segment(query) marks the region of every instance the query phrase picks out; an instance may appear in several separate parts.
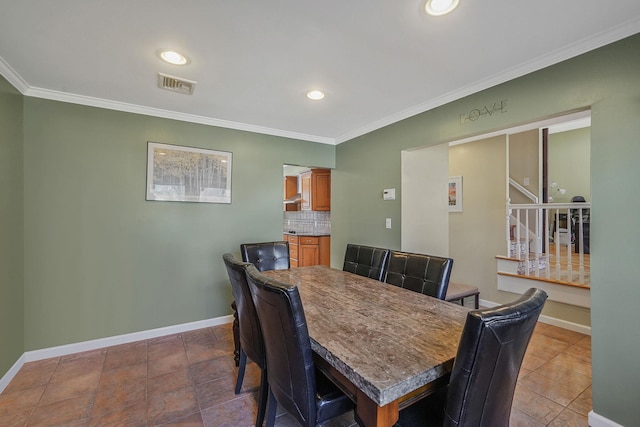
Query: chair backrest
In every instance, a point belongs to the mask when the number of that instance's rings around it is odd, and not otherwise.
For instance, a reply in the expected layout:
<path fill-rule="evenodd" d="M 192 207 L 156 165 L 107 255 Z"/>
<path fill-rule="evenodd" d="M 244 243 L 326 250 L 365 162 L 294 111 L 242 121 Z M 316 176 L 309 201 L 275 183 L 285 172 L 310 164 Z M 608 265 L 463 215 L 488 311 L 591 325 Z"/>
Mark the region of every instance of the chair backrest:
<path fill-rule="evenodd" d="M 386 264 L 384 281 L 388 283 L 443 300 L 446 298 L 447 290 L 454 259 L 436 256 L 395 251 L 391 251 Z"/>
<path fill-rule="evenodd" d="M 275 241 L 273 242 L 247 243 L 240 246 L 243 261 L 251 263 L 260 271 L 290 269 L 289 243 L 286 241 Z"/>
<path fill-rule="evenodd" d="M 448 388 L 444 426 L 471 427 L 508 426 L 515 386 L 524 355 L 547 296 L 543 290 L 531 288 L 517 300 L 511 303 L 490 309 L 472 311 L 468 313 L 460 341 Z"/>
<path fill-rule="evenodd" d="M 270 389 L 278 403 L 283 408 L 303 425 L 314 425 L 316 418 L 316 385 L 315 370 L 306 320 L 300 296 L 296 286 L 275 281 L 262 274 L 254 266 L 248 266 L 247 271 L 247 278 L 260 321 L 264 338 L 267 362 L 267 377 Z"/>
<path fill-rule="evenodd" d="M 262 370 L 266 366 L 265 358 L 264 343 L 257 313 L 252 298 L 246 277 L 246 268 L 251 265 L 250 263 L 240 262 L 230 253 L 225 253 L 223 258 L 228 274 L 231 283 L 232 291 L 236 304 L 238 316 L 239 330 L 239 339 L 241 347 L 249 359 L 253 360 Z"/>
<path fill-rule="evenodd" d="M 582 215 L 582 222 L 590 222 L 590 209 L 586 208 L 584 209 L 571 209 L 571 217 L 574 224 L 578 224 Z M 585 203 L 586 199 L 582 196 L 574 196 L 570 199 L 572 203 Z"/>
<path fill-rule="evenodd" d="M 346 271 L 381 281 L 383 277 L 385 263 L 389 254 L 389 250 L 385 249 L 361 245 L 347 244 L 344 260 L 343 271 Z"/>

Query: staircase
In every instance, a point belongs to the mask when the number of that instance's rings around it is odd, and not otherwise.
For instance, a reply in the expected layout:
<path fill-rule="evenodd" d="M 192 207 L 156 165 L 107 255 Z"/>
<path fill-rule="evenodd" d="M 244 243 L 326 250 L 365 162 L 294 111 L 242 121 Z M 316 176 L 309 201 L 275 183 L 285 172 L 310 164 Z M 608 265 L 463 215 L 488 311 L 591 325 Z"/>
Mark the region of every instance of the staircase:
<path fill-rule="evenodd" d="M 533 203 L 511 204 L 510 194 L 507 190 L 506 219 L 506 248 L 507 256 L 496 256 L 498 289 L 521 294 L 531 287 L 541 288 L 547 292 L 549 300 L 590 308 L 590 257 L 589 252 L 590 221 L 589 216 L 591 204 L 586 202 L 558 203 L 540 203 L 539 197 L 510 177 L 508 181 L 509 187 L 522 195 Z"/>
<path fill-rule="evenodd" d="M 521 241 L 518 255 L 518 242 L 512 241 L 510 247 L 509 256 L 496 256 L 497 264 L 498 289 L 521 294 L 531 287 L 543 288 L 549 295 L 549 300 L 589 308 L 591 305 L 590 286 L 589 254 L 578 254 L 569 251 L 573 246 L 549 244 L 549 253 L 534 254 L 528 250 L 529 241 Z"/>

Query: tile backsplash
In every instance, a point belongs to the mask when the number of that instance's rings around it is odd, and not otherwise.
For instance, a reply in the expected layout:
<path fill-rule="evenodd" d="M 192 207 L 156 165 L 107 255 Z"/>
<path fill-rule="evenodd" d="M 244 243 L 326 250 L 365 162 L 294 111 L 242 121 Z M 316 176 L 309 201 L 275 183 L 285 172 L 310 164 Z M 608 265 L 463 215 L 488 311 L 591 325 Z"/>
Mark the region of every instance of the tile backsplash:
<path fill-rule="evenodd" d="M 285 211 L 283 217 L 283 232 L 293 232 L 297 234 L 320 235 L 330 234 L 331 232 L 330 212 L 324 211 Z"/>

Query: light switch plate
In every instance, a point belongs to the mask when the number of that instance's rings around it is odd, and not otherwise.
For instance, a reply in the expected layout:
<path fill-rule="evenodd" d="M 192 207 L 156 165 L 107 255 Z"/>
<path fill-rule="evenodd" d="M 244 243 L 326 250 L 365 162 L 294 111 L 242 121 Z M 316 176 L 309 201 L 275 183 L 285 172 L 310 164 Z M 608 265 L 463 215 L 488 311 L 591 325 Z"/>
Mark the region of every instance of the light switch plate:
<path fill-rule="evenodd" d="M 387 229 L 391 229 L 391 218 L 386 218 L 385 225 Z"/>
<path fill-rule="evenodd" d="M 395 188 L 391 188 L 393 189 L 384 189 L 383 192 L 383 200 L 395 200 Z"/>

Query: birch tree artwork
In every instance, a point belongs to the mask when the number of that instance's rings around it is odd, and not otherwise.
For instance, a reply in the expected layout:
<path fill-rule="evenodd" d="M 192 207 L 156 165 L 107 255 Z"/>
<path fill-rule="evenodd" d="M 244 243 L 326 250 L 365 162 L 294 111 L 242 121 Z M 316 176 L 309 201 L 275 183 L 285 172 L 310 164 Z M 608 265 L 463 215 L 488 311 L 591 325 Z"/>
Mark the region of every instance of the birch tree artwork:
<path fill-rule="evenodd" d="M 231 173 L 232 153 L 228 152 L 148 142 L 147 185 L 147 200 L 222 203 L 231 203 Z"/>

